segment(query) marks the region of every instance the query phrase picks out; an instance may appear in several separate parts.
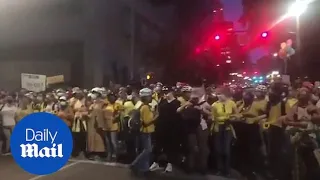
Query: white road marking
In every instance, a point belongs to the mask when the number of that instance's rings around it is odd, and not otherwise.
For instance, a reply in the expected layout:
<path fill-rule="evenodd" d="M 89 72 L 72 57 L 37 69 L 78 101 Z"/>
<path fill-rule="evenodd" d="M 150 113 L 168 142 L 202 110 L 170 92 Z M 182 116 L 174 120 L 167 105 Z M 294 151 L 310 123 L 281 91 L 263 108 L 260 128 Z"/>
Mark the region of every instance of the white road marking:
<path fill-rule="evenodd" d="M 74 162 L 72 163 L 67 165 L 61 168 L 59 171 L 62 171 L 73 166 L 82 163 L 80 162 Z M 44 177 L 46 177 L 46 175 L 39 175 L 41 176 L 36 176 L 32 178 L 28 179 L 29 180 L 38 180 Z"/>
<path fill-rule="evenodd" d="M 129 167 L 129 165 L 120 163 L 112 162 L 103 162 L 88 160 L 83 160 L 69 159 L 69 162 L 76 162 L 90 164 L 102 165 L 116 167 L 120 167 L 125 168 Z"/>

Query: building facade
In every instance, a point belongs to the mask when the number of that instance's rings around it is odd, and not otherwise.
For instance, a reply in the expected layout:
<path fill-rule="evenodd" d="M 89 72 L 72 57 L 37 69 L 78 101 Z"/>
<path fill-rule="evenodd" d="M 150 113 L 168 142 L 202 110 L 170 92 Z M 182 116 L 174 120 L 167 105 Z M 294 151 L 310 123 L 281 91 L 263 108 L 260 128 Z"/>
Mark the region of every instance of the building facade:
<path fill-rule="evenodd" d="M 151 47 L 158 42 L 166 28 L 166 24 L 171 21 L 170 14 L 174 10 L 170 7 L 154 8 L 147 1 L 141 0 L 132 1 L 128 0 L 47 0 L 32 0 L 26 1 L 12 0 L 1 3 L 0 20 L 0 87 L 6 89 L 16 89 L 20 87 L 20 81 L 21 73 L 40 74 L 49 76 L 58 75 L 64 75 L 65 81 L 71 85 L 90 87 L 104 85 L 110 81 L 114 81 L 118 83 L 125 83 L 132 74 L 136 75 L 144 60 L 146 46 Z M 133 68 L 135 72 L 131 73 Z"/>

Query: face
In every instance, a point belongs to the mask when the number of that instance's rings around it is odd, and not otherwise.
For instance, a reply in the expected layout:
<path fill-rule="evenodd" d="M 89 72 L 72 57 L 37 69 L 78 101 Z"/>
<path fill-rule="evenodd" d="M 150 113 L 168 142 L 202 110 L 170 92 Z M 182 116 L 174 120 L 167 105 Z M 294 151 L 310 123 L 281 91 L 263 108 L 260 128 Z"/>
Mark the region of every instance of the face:
<path fill-rule="evenodd" d="M 8 104 L 12 104 L 13 102 L 13 97 L 12 96 L 8 96 L 6 97 L 6 101 Z"/>
<path fill-rule="evenodd" d="M 67 106 L 67 101 L 64 100 L 60 100 L 59 102 L 60 106 L 65 107 Z"/>
<path fill-rule="evenodd" d="M 144 96 L 146 97 L 141 97 L 141 101 L 145 103 L 151 103 L 152 101 L 152 96 Z"/>
<path fill-rule="evenodd" d="M 43 97 L 40 95 L 39 94 L 36 98 L 36 99 L 38 102 L 42 102 L 43 101 Z"/>
<path fill-rule="evenodd" d="M 173 98 L 174 98 L 173 92 L 166 92 L 164 97 L 169 100 Z"/>
<path fill-rule="evenodd" d="M 310 94 L 305 90 L 299 90 L 298 95 L 298 100 L 300 101 L 304 101 L 305 102 L 310 100 Z"/>
<path fill-rule="evenodd" d="M 128 96 L 127 95 L 124 89 L 122 90 L 120 90 L 119 93 L 119 97 L 123 99 L 124 99 Z"/>
<path fill-rule="evenodd" d="M 264 94 L 260 91 L 256 91 L 254 92 L 255 96 L 260 97 L 264 96 Z"/>
<path fill-rule="evenodd" d="M 221 89 L 217 89 L 216 92 L 217 97 L 219 100 L 220 101 L 225 101 L 227 98 L 226 93 L 223 93 L 225 92 Z"/>
<path fill-rule="evenodd" d="M 116 99 L 116 96 L 112 95 L 109 95 L 108 100 L 110 103 L 115 103 Z"/>
<path fill-rule="evenodd" d="M 82 99 L 84 96 L 84 94 L 82 93 L 76 93 L 75 96 L 77 99 Z"/>

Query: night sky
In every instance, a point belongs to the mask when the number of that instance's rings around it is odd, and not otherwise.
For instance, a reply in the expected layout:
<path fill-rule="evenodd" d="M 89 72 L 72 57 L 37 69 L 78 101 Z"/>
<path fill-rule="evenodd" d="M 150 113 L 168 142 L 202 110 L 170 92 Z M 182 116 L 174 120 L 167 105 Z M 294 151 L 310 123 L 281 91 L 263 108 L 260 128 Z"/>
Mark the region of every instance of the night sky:
<path fill-rule="evenodd" d="M 239 25 L 238 21 L 242 13 L 242 4 L 241 0 L 222 0 L 224 7 L 224 12 L 225 20 L 229 21 L 233 21 L 234 23 L 235 30 L 243 30 L 247 29 L 240 24 Z M 265 51 L 261 48 L 257 48 L 253 50 L 252 50 L 250 54 L 250 59 L 254 62 L 260 58 L 265 55 Z"/>

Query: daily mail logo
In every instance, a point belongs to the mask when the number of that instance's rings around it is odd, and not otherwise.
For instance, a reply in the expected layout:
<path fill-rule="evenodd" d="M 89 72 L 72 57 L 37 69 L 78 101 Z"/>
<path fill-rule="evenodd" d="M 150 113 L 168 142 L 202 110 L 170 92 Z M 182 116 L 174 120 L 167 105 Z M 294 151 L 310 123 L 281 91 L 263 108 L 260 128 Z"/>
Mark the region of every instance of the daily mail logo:
<path fill-rule="evenodd" d="M 51 147 L 47 147 L 39 148 L 39 145 L 35 143 L 30 144 L 32 143 L 22 144 L 20 145 L 21 149 L 21 157 L 38 158 L 42 158 L 46 157 L 48 158 L 52 157 L 54 158 L 58 157 L 62 158 L 63 156 L 63 144 L 56 144 L 55 141 L 58 134 L 58 131 L 52 132 L 48 129 L 44 129 L 43 131 L 39 131 L 29 128 L 28 127 L 25 131 L 26 137 L 26 142 L 32 142 L 36 141 L 38 143 L 45 142 L 49 142 L 51 143 Z"/>
<path fill-rule="evenodd" d="M 65 122 L 58 117 L 52 114 L 48 113 L 34 113 L 23 118 L 15 127 L 12 133 L 11 140 L 10 144 L 12 153 L 14 159 L 19 166 L 26 171 L 32 174 L 41 175 L 47 175 L 55 172 L 62 168 L 68 161 L 71 155 L 73 147 L 73 140 L 72 135 L 69 128 L 65 123 Z"/>

